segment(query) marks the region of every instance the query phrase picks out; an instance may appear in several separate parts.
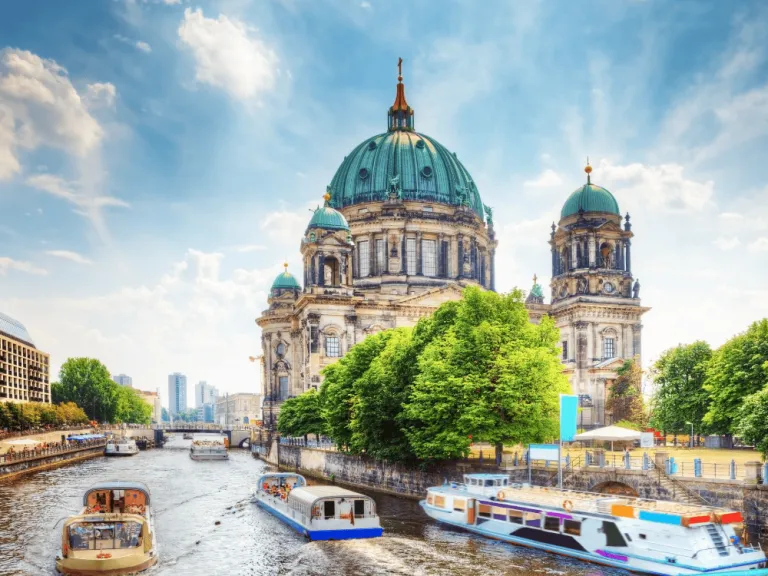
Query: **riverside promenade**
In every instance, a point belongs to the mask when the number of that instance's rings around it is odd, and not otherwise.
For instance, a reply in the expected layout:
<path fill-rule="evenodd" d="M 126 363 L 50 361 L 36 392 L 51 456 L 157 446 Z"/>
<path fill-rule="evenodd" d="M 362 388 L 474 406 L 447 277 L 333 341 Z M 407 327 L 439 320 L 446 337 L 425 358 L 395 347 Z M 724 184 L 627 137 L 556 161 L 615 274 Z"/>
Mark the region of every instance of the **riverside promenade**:
<path fill-rule="evenodd" d="M 47 444 L 43 444 L 39 446 L 5 453 L 0 456 L 0 481 L 7 481 L 26 474 L 61 466 L 102 455 L 106 441 L 105 437 L 99 439 Z"/>

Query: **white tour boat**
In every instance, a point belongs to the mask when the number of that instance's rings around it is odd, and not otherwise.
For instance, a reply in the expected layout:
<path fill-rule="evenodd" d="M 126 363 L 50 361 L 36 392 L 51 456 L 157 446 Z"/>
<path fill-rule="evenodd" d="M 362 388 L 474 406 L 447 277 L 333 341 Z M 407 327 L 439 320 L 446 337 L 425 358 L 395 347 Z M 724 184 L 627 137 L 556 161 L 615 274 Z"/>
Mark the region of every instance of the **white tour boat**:
<path fill-rule="evenodd" d="M 253 501 L 303 535 L 313 541 L 354 539 L 380 537 L 383 532 L 376 510 L 376 504 L 370 497 L 348 490 L 334 486 L 307 486 L 305 479 L 301 475 L 289 473 L 263 474 L 258 481 L 258 488 L 254 491 Z"/>
<path fill-rule="evenodd" d="M 190 449 L 190 457 L 194 460 L 226 460 L 229 458 L 228 449 L 226 438 L 220 439 L 198 439 L 193 440 Z"/>
<path fill-rule="evenodd" d="M 492 538 L 640 573 L 668 576 L 697 575 L 735 575 L 767 576 L 766 556 L 761 549 L 743 543 L 733 527 L 743 521 L 741 513 L 732 510 L 672 502 L 562 490 L 510 483 L 506 474 L 466 474 L 463 484 L 453 483 L 427 489 L 427 498 L 420 503 L 426 513 L 436 520 Z"/>
<path fill-rule="evenodd" d="M 139 453 L 139 449 L 136 443 L 132 438 L 123 436 L 119 437 L 112 437 L 107 443 L 105 447 L 105 456 L 131 456 Z"/>
<path fill-rule="evenodd" d="M 157 561 L 157 549 L 150 505 L 150 492 L 145 484 L 138 482 L 110 481 L 92 486 L 83 497 L 83 508 L 79 514 L 69 517 L 63 527 L 60 553 L 56 560 L 56 570 L 62 574 L 76 576 L 118 575 L 133 574 L 153 566 Z"/>

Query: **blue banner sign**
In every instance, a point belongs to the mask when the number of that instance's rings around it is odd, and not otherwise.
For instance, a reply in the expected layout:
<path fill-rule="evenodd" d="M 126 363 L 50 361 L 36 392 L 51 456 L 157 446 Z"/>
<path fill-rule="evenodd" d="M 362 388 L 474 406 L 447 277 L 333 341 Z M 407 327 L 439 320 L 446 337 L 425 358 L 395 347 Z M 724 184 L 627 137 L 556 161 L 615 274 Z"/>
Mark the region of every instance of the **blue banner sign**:
<path fill-rule="evenodd" d="M 549 445 L 543 444 L 530 444 L 529 447 L 530 460 L 540 460 L 557 461 L 558 459 L 559 446 L 556 444 Z"/>
<path fill-rule="evenodd" d="M 572 441 L 577 432 L 577 416 L 579 399 L 578 396 L 560 394 L 560 440 L 568 442 Z"/>

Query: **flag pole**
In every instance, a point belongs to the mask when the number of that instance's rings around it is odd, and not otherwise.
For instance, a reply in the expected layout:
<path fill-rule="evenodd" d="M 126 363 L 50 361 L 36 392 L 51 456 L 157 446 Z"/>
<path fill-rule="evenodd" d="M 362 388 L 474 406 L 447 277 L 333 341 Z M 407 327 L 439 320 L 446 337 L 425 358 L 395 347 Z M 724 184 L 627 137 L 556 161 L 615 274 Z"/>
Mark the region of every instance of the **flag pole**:
<path fill-rule="evenodd" d="M 561 491 L 563 487 L 562 482 L 563 479 L 562 474 L 562 413 L 563 407 L 562 403 L 563 397 L 562 392 L 559 396 L 560 405 L 560 409 L 561 415 L 559 421 L 559 435 L 558 448 L 558 487 Z"/>

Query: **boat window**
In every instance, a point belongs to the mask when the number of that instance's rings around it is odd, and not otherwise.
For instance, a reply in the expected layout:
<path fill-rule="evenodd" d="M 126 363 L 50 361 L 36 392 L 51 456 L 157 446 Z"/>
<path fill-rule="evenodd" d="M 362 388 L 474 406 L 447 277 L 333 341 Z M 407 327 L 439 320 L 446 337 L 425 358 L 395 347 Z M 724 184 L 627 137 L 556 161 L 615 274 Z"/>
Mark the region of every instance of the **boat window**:
<path fill-rule="evenodd" d="M 546 516 L 544 522 L 544 528 L 549 531 L 560 532 L 560 519 L 556 517 L 550 516 Z"/>
<path fill-rule="evenodd" d="M 645 534 L 639 534 L 640 539 L 645 540 L 647 538 Z"/>
<path fill-rule="evenodd" d="M 508 485 L 508 480 L 506 479 L 503 480 L 503 485 L 506 486 Z"/>
<path fill-rule="evenodd" d="M 434 504 L 437 507 L 444 508 L 445 506 L 445 497 L 441 495 L 435 495 Z"/>
<path fill-rule="evenodd" d="M 492 515 L 493 519 L 497 520 L 506 521 L 507 519 L 507 509 L 494 506 L 492 509 Z"/>
<path fill-rule="evenodd" d="M 461 512 L 465 511 L 466 505 L 466 504 L 465 500 L 455 498 L 453 504 L 454 510 L 460 512 Z"/>
<path fill-rule="evenodd" d="M 485 480 L 485 486 L 487 487 L 496 485 L 494 484 L 496 483 L 492 480 Z"/>
<path fill-rule="evenodd" d="M 564 520 L 564 533 L 577 536 L 581 536 L 581 522 L 572 520 Z"/>
<path fill-rule="evenodd" d="M 527 512 L 525 517 L 527 526 L 537 527 L 541 527 L 541 514 L 537 513 Z"/>
<path fill-rule="evenodd" d="M 603 521 L 603 531 L 606 536 L 606 545 L 611 546 L 624 547 L 628 546 L 626 542 L 615 523 L 613 522 Z"/>
<path fill-rule="evenodd" d="M 627 533 L 624 534 L 626 538 L 629 542 L 632 542 L 632 540 L 631 536 Z"/>
<path fill-rule="evenodd" d="M 365 501 L 362 499 L 355 499 L 354 502 L 354 511 L 355 517 L 365 517 Z"/>
<path fill-rule="evenodd" d="M 508 510 L 509 517 L 509 521 L 513 523 L 519 524 L 523 525 L 523 512 L 515 510 Z"/>
<path fill-rule="evenodd" d="M 430 505 L 432 505 L 434 501 L 434 498 L 432 493 L 428 493 L 427 499 L 427 503 Z"/>
<path fill-rule="evenodd" d="M 479 506 L 478 515 L 481 517 L 486 518 L 490 518 L 491 516 L 491 506 L 490 506 L 486 504 L 480 504 Z"/>
<path fill-rule="evenodd" d="M 134 522 L 98 523 L 82 522 L 69 525 L 69 545 L 72 550 L 94 550 L 134 548 L 141 545 L 141 523 Z"/>
<path fill-rule="evenodd" d="M 324 503 L 324 515 L 325 519 L 335 518 L 336 513 L 335 512 L 335 501 L 331 500 L 325 500 Z"/>

